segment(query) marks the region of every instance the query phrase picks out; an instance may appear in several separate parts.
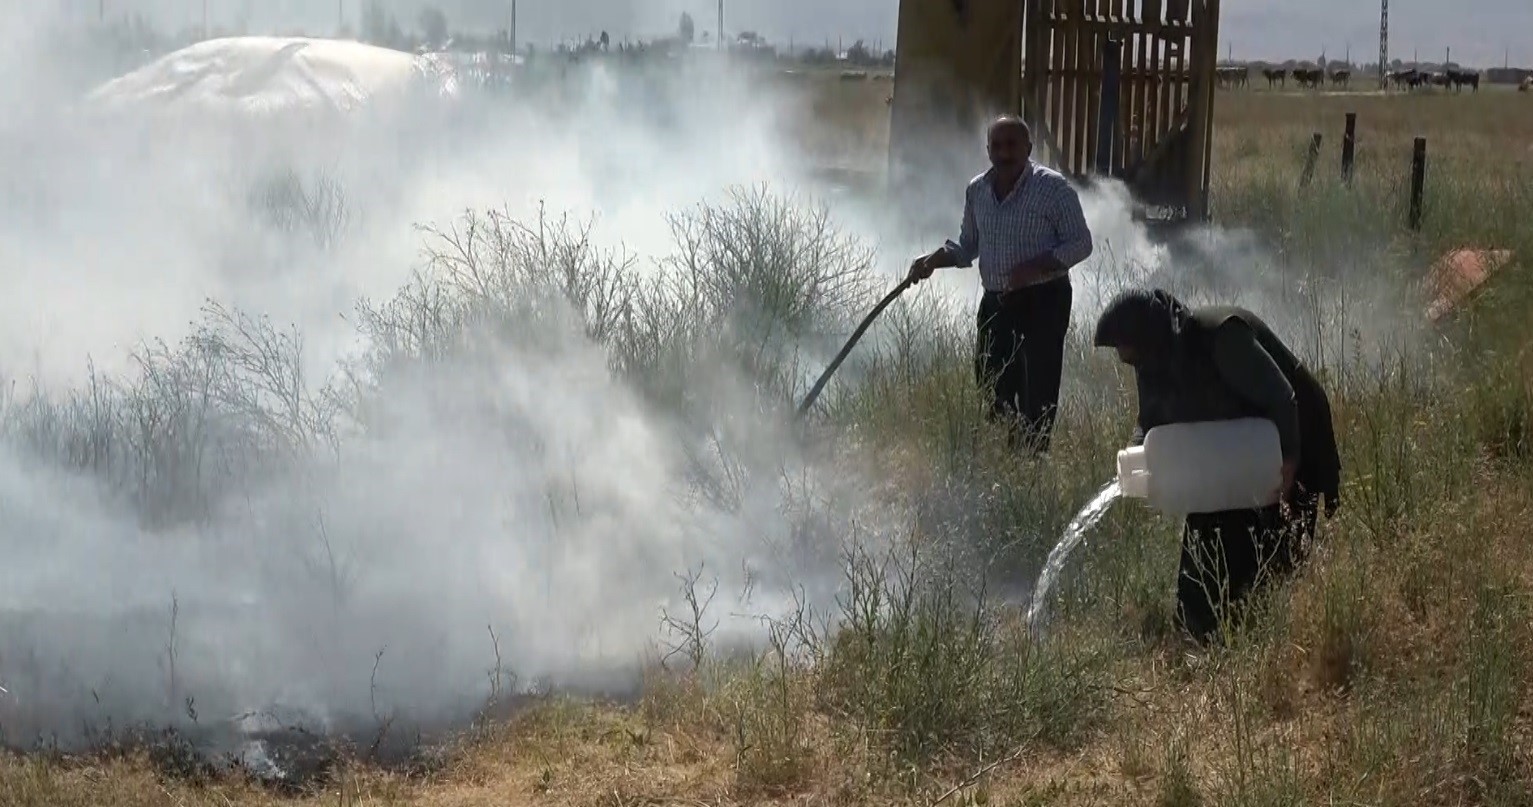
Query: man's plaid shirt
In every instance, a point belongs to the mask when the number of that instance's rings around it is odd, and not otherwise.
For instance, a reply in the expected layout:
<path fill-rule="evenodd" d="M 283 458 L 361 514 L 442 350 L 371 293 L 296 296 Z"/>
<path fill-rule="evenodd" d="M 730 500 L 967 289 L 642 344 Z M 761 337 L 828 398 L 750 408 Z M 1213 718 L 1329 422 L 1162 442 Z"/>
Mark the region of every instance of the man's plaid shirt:
<path fill-rule="evenodd" d="M 971 180 L 966 188 L 964 212 L 958 241 L 949 240 L 944 244 L 958 268 L 968 268 L 978 258 L 982 284 L 987 291 L 1005 291 L 1011 271 L 1021 263 L 1050 252 L 1068 269 L 1085 260 L 1093 251 L 1092 239 L 1077 193 L 1062 174 L 1030 160 L 1027 169 L 1004 201 L 996 198 L 991 179 L 995 169 L 990 169 Z"/>

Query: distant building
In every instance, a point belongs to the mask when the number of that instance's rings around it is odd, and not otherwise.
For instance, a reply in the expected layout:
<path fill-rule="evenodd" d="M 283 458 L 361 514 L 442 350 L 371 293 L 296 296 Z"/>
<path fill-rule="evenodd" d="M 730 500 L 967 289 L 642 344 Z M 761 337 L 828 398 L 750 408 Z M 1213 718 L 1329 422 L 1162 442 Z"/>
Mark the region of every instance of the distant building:
<path fill-rule="evenodd" d="M 1485 71 L 1484 77 L 1487 83 L 1494 84 L 1501 84 L 1518 85 L 1533 76 L 1533 69 L 1523 68 L 1493 68 Z"/>

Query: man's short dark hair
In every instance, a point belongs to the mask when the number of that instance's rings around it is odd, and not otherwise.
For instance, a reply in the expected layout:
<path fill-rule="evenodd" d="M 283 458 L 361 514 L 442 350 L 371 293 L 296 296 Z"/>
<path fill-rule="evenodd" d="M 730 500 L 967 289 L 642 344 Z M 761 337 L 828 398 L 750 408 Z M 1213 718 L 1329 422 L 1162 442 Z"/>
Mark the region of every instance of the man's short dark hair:
<path fill-rule="evenodd" d="M 1031 143 L 1031 129 L 1021 117 L 1010 114 L 1000 116 L 993 120 L 987 129 L 987 137 L 1002 128 L 1018 128 L 1026 140 Z"/>

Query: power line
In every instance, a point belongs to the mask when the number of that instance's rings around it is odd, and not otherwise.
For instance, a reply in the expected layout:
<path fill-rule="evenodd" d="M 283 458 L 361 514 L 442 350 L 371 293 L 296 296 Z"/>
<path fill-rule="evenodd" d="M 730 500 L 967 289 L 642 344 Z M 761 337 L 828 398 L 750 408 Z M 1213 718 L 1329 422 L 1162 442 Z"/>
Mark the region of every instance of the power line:
<path fill-rule="evenodd" d="M 1385 89 L 1386 76 L 1388 60 L 1388 8 L 1389 0 L 1381 0 L 1379 47 L 1379 53 L 1378 76 L 1380 89 Z"/>

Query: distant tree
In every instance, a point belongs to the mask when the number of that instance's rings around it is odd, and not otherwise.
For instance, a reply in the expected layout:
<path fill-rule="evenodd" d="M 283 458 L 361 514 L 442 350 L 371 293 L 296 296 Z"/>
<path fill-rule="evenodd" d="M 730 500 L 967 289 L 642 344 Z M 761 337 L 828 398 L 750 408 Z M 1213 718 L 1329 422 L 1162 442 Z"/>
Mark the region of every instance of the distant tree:
<path fill-rule="evenodd" d="M 448 22 L 446 16 L 438 7 L 428 6 L 421 11 L 419 19 L 419 26 L 427 45 L 435 47 L 444 44 L 448 37 Z"/>
<path fill-rule="evenodd" d="M 682 42 L 689 45 L 694 42 L 695 28 L 693 19 L 689 13 L 683 12 L 680 17 L 679 32 L 679 37 Z"/>

